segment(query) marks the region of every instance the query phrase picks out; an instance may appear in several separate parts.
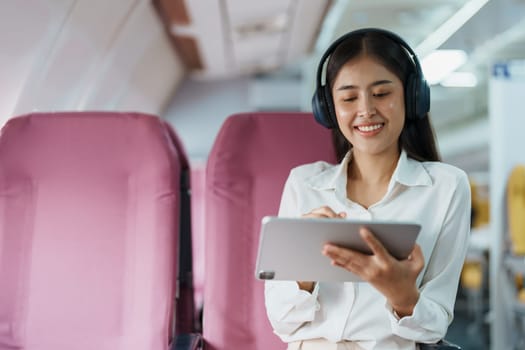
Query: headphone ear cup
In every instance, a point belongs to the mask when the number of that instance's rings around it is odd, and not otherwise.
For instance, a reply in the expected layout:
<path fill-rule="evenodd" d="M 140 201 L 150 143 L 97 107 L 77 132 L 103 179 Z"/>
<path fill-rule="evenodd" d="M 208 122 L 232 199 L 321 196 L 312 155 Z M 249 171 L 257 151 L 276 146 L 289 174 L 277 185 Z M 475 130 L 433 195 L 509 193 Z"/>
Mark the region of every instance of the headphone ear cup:
<path fill-rule="evenodd" d="M 410 74 L 407 79 L 405 91 L 405 103 L 406 115 L 408 120 L 413 120 L 417 118 L 415 112 L 415 101 L 417 93 L 416 90 L 415 84 L 415 80 L 413 74 Z"/>
<path fill-rule="evenodd" d="M 312 101 L 312 111 L 314 115 L 316 121 L 325 127 L 330 129 L 336 127 L 331 116 L 331 105 L 326 95 L 325 86 L 322 86 L 317 88 L 313 96 Z"/>
<path fill-rule="evenodd" d="M 423 119 L 430 110 L 430 88 L 426 80 L 423 78 L 418 80 L 419 82 L 417 91 L 418 93 L 416 97 L 416 116 Z"/>
<path fill-rule="evenodd" d="M 408 119 L 420 119 L 424 118 L 430 109 L 430 88 L 425 79 L 420 78 L 415 74 L 413 73 L 408 76 L 405 94 L 406 92 L 406 114 L 408 117 Z"/>
<path fill-rule="evenodd" d="M 324 92 L 323 96 L 325 97 L 325 105 L 327 110 L 331 125 L 331 128 L 338 128 L 337 118 L 336 117 L 335 108 L 333 103 L 333 99 L 330 91 L 330 87 L 325 85 L 324 88 Z"/>

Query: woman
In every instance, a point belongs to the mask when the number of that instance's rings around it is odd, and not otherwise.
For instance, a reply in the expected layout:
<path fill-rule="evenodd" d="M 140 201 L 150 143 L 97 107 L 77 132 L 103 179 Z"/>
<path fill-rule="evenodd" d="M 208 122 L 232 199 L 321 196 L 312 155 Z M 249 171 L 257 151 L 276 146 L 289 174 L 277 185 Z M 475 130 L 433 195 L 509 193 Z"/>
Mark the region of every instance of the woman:
<path fill-rule="evenodd" d="M 370 256 L 327 243 L 320 253 L 328 257 L 332 264 L 359 275 L 366 283 L 330 283 L 302 281 L 268 281 L 265 286 L 266 308 L 275 332 L 288 344 L 288 349 L 416 349 L 416 343 L 435 343 L 444 337 L 452 318 L 459 277 L 467 248 L 470 220 L 470 189 L 466 174 L 458 169 L 440 162 L 429 117 L 429 90 L 416 57 L 406 43 L 393 33 L 377 29 L 364 29 L 347 34 L 333 44 L 321 60 L 318 76 L 318 89 L 314 97 L 314 115 L 321 124 L 334 128 L 339 154 L 344 156 L 338 166 L 320 162 L 300 166 L 292 170 L 284 188 L 279 215 L 321 218 L 343 218 L 365 220 L 387 220 L 416 222 L 422 226 L 416 245 L 408 258 L 400 261 L 394 259 L 374 237 L 373 233 L 363 228 L 360 233 L 373 252 Z M 320 86 L 320 74 L 327 56 L 326 86 Z"/>

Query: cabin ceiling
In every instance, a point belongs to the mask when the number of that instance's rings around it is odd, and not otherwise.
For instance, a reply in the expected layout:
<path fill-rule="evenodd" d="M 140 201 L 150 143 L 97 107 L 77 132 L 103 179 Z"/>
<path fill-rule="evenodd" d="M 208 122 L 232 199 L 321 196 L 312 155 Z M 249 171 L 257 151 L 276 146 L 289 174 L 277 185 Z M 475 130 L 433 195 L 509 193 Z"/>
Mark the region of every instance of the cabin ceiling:
<path fill-rule="evenodd" d="M 436 48 L 462 48 L 468 52 L 470 61 L 464 66 L 470 69 L 484 68 L 488 60 L 524 57 L 525 51 L 524 19 L 525 0 L 303 0 L 267 0 L 263 1 L 241 0 L 193 1 L 185 0 L 152 0 L 164 21 L 168 32 L 180 54 L 193 75 L 204 78 L 222 78 L 240 74 L 253 74 L 273 71 L 301 59 L 314 51 L 316 42 L 320 51 L 337 37 L 351 30 L 363 27 L 382 27 L 400 34 L 416 51 L 421 58 Z"/>
<path fill-rule="evenodd" d="M 194 75 L 204 78 L 222 78 L 271 71 L 295 61 L 310 51 L 317 37 L 322 21 L 331 1 L 287 0 L 246 1 L 240 0 L 199 1 L 170 0 L 155 0 L 154 3 L 161 14 L 169 34 L 187 66 Z"/>

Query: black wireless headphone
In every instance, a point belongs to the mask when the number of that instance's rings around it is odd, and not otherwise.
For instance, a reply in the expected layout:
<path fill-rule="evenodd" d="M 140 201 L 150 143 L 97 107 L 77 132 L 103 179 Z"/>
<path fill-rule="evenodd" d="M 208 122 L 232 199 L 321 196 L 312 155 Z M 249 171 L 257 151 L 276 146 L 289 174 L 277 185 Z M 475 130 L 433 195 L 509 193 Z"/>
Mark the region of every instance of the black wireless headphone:
<path fill-rule="evenodd" d="M 403 39 L 394 33 L 383 29 L 375 28 L 363 28 L 347 33 L 332 43 L 323 55 L 321 59 L 317 70 L 316 85 L 316 90 L 312 99 L 312 109 L 316 121 L 327 128 L 337 128 L 337 122 L 331 94 L 329 86 L 323 85 L 321 78 L 326 60 L 342 42 L 354 36 L 370 33 L 377 33 L 386 37 L 399 44 L 412 62 L 414 66 L 414 71 L 410 73 L 405 84 L 405 104 L 407 119 L 415 119 L 424 118 L 430 109 L 430 89 L 423 75 L 420 64 L 415 53 Z"/>

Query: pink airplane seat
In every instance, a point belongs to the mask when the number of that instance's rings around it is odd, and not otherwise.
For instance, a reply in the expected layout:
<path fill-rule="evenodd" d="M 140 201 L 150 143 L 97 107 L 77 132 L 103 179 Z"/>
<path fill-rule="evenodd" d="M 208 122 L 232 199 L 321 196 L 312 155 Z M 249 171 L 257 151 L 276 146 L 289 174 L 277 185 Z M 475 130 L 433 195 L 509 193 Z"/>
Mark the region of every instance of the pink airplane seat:
<path fill-rule="evenodd" d="M 172 339 L 175 281 L 178 269 L 179 192 L 181 168 L 181 158 L 172 139 L 174 133 L 158 117 L 134 113 L 92 112 L 31 113 L 9 120 L 2 129 L 0 138 L 0 350 L 167 350 Z"/>
<path fill-rule="evenodd" d="M 284 183 L 291 169 L 297 165 L 320 160 L 336 162 L 330 131 L 318 125 L 310 113 L 250 113 L 230 116 L 223 125 L 215 141 L 207 162 L 205 204 L 206 202 L 205 273 L 203 316 L 203 334 L 206 350 L 286 350 L 286 345 L 274 334 L 267 318 L 264 303 L 264 283 L 255 279 L 255 264 L 259 239 L 260 222 L 263 216 L 277 214 Z"/>

